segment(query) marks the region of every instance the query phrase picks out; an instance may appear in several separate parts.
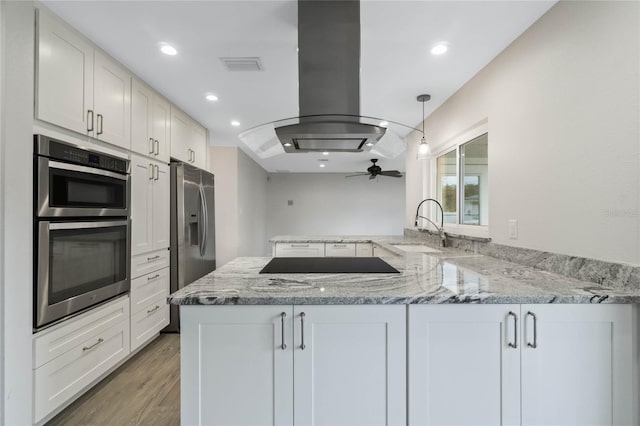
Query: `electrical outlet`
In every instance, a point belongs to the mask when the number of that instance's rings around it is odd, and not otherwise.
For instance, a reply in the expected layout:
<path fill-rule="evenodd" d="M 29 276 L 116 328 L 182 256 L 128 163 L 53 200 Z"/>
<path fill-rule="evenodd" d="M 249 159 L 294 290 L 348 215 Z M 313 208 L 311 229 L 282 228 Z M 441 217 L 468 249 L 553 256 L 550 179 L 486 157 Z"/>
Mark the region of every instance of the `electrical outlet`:
<path fill-rule="evenodd" d="M 512 220 L 508 220 L 509 232 L 509 238 L 512 239 L 518 239 L 518 224 L 517 220 L 513 219 Z"/>
<path fill-rule="evenodd" d="M 288 206 L 293 206 L 294 203 L 293 200 L 288 200 L 287 203 Z"/>

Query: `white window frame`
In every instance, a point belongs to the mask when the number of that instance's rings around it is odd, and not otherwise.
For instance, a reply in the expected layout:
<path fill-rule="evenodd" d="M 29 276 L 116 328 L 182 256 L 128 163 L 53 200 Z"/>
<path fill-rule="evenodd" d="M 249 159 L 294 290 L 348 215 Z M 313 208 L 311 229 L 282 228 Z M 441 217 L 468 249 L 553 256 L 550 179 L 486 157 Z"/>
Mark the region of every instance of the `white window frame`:
<path fill-rule="evenodd" d="M 437 199 L 438 188 L 437 175 L 437 158 L 452 151 L 456 150 L 456 176 L 458 177 L 456 203 L 457 221 L 460 222 L 460 203 L 461 197 L 460 178 L 460 146 L 484 134 L 489 132 L 488 126 L 488 122 L 486 119 L 467 130 L 449 140 L 439 144 L 434 142 L 432 145 L 432 154 L 425 166 L 429 168 L 425 174 L 429 176 L 429 183 L 422 187 L 427 188 L 424 198 L 432 198 Z M 454 234 L 479 238 L 490 238 L 490 223 L 487 225 L 471 225 L 444 223 L 444 229 L 446 233 Z M 440 215 L 439 208 L 437 211 L 435 206 L 430 206 L 428 211 L 429 217 L 435 217 Z"/>

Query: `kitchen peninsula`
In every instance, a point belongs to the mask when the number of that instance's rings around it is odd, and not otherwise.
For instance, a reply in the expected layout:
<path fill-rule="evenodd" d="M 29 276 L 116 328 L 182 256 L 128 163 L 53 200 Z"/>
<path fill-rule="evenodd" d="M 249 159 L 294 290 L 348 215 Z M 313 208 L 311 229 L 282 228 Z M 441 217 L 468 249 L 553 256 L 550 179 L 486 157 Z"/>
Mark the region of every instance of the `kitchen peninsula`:
<path fill-rule="evenodd" d="M 421 245 L 425 242 L 402 237 L 337 237 L 320 239 L 283 239 L 279 242 L 353 244 L 370 243 L 384 250 L 382 258 L 400 274 L 259 274 L 271 258 L 238 258 L 169 297 L 169 303 L 182 305 L 182 422 L 186 424 L 368 424 L 638 424 L 638 290 L 609 288 L 462 251 L 432 247 L 429 253 L 412 252 L 403 246 Z"/>

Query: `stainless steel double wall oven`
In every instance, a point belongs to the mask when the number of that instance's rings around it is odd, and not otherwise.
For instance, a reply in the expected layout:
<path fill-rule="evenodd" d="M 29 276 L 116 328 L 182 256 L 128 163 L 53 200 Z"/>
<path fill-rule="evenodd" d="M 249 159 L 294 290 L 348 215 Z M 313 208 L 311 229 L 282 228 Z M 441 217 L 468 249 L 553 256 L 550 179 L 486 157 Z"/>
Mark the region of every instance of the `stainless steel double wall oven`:
<path fill-rule="evenodd" d="M 129 162 L 125 159 L 81 148 L 70 143 L 35 134 L 34 177 L 34 248 L 34 329 L 36 330 L 128 291 L 130 287 L 130 223 L 129 219 L 130 191 Z"/>

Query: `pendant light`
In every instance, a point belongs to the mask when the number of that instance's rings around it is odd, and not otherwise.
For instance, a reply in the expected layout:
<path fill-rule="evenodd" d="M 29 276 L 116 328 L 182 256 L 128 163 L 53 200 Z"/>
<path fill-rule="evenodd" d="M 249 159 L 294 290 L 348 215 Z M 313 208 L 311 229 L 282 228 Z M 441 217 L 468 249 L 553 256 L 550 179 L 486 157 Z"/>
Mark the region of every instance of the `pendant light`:
<path fill-rule="evenodd" d="M 424 159 L 428 158 L 430 154 L 430 150 L 429 146 L 426 141 L 425 137 L 424 122 L 425 121 L 424 110 L 425 106 L 424 105 L 425 102 L 430 100 L 431 96 L 428 94 L 422 94 L 417 96 L 417 100 L 422 103 L 422 118 L 423 116 L 422 125 L 422 136 L 421 141 L 419 145 L 418 152 L 418 159 Z"/>

